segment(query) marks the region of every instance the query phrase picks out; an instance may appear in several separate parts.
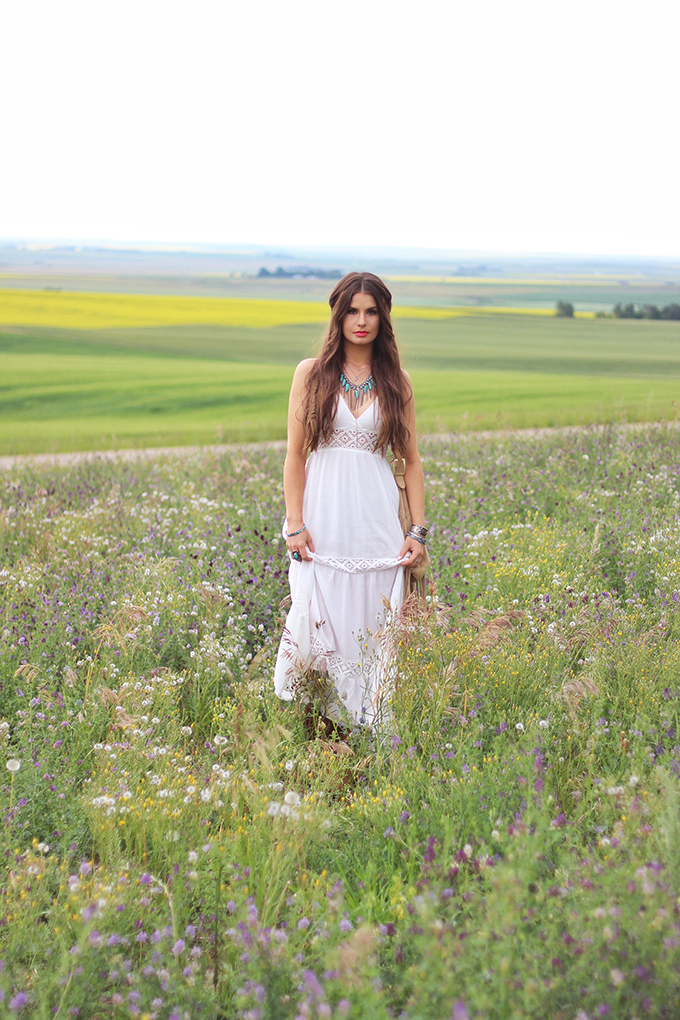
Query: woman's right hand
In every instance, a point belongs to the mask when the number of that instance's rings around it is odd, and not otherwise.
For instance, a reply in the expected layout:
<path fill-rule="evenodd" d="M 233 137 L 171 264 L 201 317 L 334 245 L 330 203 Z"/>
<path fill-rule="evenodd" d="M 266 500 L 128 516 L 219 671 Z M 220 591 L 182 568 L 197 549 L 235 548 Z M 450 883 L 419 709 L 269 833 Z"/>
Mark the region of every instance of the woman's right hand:
<path fill-rule="evenodd" d="M 296 551 L 302 560 L 311 561 L 310 552 L 314 552 L 314 548 L 311 536 L 308 530 L 306 529 L 299 534 L 286 539 L 286 544 L 289 554 L 294 559 L 298 559 L 293 555 Z M 297 526 L 291 526 L 286 529 L 289 532 L 294 532 L 303 526 L 301 521 Z"/>

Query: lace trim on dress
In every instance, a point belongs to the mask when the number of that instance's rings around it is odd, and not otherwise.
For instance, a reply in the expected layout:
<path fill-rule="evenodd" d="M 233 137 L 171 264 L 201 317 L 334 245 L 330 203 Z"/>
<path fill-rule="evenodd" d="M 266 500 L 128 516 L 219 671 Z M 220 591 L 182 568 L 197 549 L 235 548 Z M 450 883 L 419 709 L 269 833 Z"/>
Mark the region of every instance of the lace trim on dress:
<path fill-rule="evenodd" d="M 282 693 L 296 695 L 298 679 L 309 669 L 315 669 L 328 675 L 332 681 L 341 685 L 343 690 L 337 694 L 342 702 L 348 699 L 351 687 L 360 687 L 363 693 L 366 686 L 366 681 L 362 674 L 361 663 L 348 661 L 333 651 L 325 649 L 316 635 L 312 636 L 309 656 L 304 660 L 300 655 L 299 650 L 287 629 L 284 629 L 281 645 L 282 654 L 291 662 L 286 672 L 286 681 Z"/>
<path fill-rule="evenodd" d="M 320 447 L 327 448 L 336 448 L 357 450 L 374 453 L 376 444 L 378 437 L 378 432 L 374 431 L 349 428 L 335 428 L 330 437 L 326 442 L 320 444 Z"/>
<path fill-rule="evenodd" d="M 312 637 L 311 652 L 315 667 L 321 671 L 327 673 L 329 677 L 336 682 L 340 681 L 341 685 L 344 689 L 338 696 L 344 701 L 348 699 L 350 685 L 358 686 L 364 691 L 366 682 L 361 673 L 361 664 L 357 662 L 349 662 L 337 653 L 325 650 L 318 638 Z"/>
<path fill-rule="evenodd" d="M 337 653 L 325 651 L 317 637 L 312 637 L 311 646 L 311 653 L 314 658 L 316 668 L 327 674 L 334 685 L 341 705 L 348 701 L 355 704 L 360 703 L 361 708 L 355 708 L 360 723 L 364 723 L 367 716 L 377 719 L 383 715 L 382 703 L 386 688 L 379 680 L 380 663 L 378 658 L 374 658 L 372 662 L 349 662 Z"/>
<path fill-rule="evenodd" d="M 372 559 L 331 557 L 311 554 L 315 562 L 343 572 L 353 574 L 392 569 L 403 564 L 396 558 Z"/>

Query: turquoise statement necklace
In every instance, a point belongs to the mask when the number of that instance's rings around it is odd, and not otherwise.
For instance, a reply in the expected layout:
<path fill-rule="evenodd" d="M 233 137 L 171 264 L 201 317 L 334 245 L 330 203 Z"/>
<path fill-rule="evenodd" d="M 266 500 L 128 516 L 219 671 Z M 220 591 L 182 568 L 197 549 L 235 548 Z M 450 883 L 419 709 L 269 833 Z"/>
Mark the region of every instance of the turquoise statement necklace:
<path fill-rule="evenodd" d="M 359 373 L 356 374 L 354 382 L 349 381 L 343 370 L 340 374 L 340 383 L 345 395 L 345 400 L 353 411 L 358 410 L 368 400 L 372 399 L 375 388 L 375 382 L 371 372 L 368 376 L 361 384 L 357 382 Z"/>

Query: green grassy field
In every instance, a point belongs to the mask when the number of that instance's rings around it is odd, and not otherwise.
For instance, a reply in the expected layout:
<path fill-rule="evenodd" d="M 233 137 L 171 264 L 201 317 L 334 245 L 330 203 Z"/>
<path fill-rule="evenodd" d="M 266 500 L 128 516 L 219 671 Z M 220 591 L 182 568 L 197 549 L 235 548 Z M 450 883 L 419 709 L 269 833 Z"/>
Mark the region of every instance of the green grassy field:
<path fill-rule="evenodd" d="M 412 318 L 395 318 L 395 325 L 404 363 L 410 368 L 497 370 L 562 374 L 655 377 L 680 377 L 680 323 L 639 320 L 585 319 L 573 320 L 542 316 L 477 314 L 436 321 Z M 292 365 L 316 352 L 325 327 L 320 323 L 302 323 L 265 328 L 210 325 L 179 325 L 159 327 L 89 330 L 25 327 L 0 331 L 0 357 L 7 353 L 32 355 L 133 356 L 153 355 L 168 358 L 214 359 Z"/>
<path fill-rule="evenodd" d="M 224 325 L 219 322 L 85 329 L 6 325 L 0 329 L 0 454 L 257 440 L 284 438 L 287 395 L 294 364 L 317 350 L 324 326 L 319 321 L 285 322 L 277 325 Z M 562 425 L 610 421 L 643 421 L 675 417 L 680 393 L 680 327 L 678 323 L 585 318 L 566 320 L 548 316 L 474 312 L 442 319 L 424 318 L 426 307 L 395 317 L 398 338 L 416 389 L 419 427 L 422 432 Z M 195 308 L 218 318 L 237 314 L 252 322 L 294 318 L 296 307 L 234 305 L 224 313 L 218 305 L 196 301 Z M 162 300 L 125 302 L 124 313 L 163 314 Z M 58 307 L 73 315 L 68 299 L 61 306 L 50 301 L 35 312 L 38 319 Z M 96 296 L 79 305 L 94 315 L 99 307 Z M 184 314 L 182 302 L 168 304 L 170 317 Z M 119 313 L 107 295 L 108 322 Z"/>
<path fill-rule="evenodd" d="M 292 373 L 290 366 L 178 358 L 57 356 L 46 354 L 39 358 L 7 354 L 0 357 L 3 375 L 12 379 L 12 386 L 0 390 L 0 450 L 3 454 L 252 441 L 285 438 L 287 398 Z M 420 432 L 434 432 L 580 424 L 613 420 L 645 421 L 674 416 L 679 381 L 666 379 L 644 380 L 616 377 L 468 370 L 443 372 L 416 368 L 412 373 L 416 394 Z"/>
<path fill-rule="evenodd" d="M 313 352 L 321 331 L 317 324 L 259 329 L 205 326 L 93 331 L 38 330 L 0 334 L 0 451 L 5 454 L 48 451 L 284 438 L 287 393 L 294 363 Z M 680 388 L 680 332 L 675 324 L 602 320 L 567 321 L 509 316 L 459 318 L 440 323 L 405 319 L 398 323 L 407 366 L 412 369 L 421 431 L 543 426 L 613 420 L 650 420 L 673 417 Z"/>

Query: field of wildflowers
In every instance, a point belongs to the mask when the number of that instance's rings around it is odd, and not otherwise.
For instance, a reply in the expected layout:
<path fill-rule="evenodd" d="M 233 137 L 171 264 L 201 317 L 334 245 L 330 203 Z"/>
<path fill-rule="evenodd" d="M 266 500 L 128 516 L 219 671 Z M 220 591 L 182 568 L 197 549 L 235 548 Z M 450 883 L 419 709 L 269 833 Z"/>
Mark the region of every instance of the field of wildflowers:
<path fill-rule="evenodd" d="M 379 733 L 356 728 L 345 743 L 313 732 L 296 704 L 281 705 L 272 694 L 271 675 L 287 590 L 280 452 L 266 446 L 121 463 L 91 460 L 65 468 L 24 465 L 0 474 L 0 797 L 3 877 L 0 907 L 0 1016 L 255 1020 L 342 1017 L 418 1020 L 589 1020 L 680 1016 L 680 689 L 680 446 L 674 425 L 596 428 L 541 435 L 424 442 L 433 569 L 429 606 L 395 621 L 398 668 Z"/>

